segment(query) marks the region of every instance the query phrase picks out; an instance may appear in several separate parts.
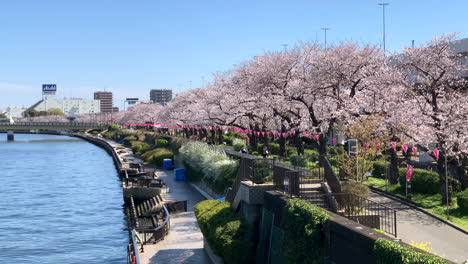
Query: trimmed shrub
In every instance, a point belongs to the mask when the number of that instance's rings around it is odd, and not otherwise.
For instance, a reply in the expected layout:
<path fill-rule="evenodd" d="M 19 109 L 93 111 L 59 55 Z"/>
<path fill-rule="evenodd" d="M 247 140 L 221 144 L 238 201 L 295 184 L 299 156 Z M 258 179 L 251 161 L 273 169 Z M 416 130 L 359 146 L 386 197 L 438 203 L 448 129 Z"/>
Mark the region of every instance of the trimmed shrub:
<path fill-rule="evenodd" d="M 114 132 L 104 132 L 100 134 L 104 137 L 104 138 L 109 139 L 115 140 L 117 138 L 117 134 Z"/>
<path fill-rule="evenodd" d="M 374 247 L 374 253 L 377 259 L 377 262 L 381 264 L 448 264 L 448 262 L 436 256 L 422 253 L 418 252 L 414 249 L 386 239 L 380 238 L 376 240 Z"/>
<path fill-rule="evenodd" d="M 358 182 L 352 181 L 343 181 L 341 184 L 341 191 L 344 193 L 350 193 L 366 198 L 370 197 L 369 196 L 369 187 L 366 185 L 362 184 Z"/>
<path fill-rule="evenodd" d="M 328 149 L 328 153 L 332 155 L 341 155 L 345 154 L 346 151 L 345 150 L 343 146 L 339 145 L 335 146 L 329 146 Z"/>
<path fill-rule="evenodd" d="M 413 174 L 411 179 L 411 183 L 412 191 L 417 193 L 430 194 L 434 194 L 439 193 L 440 189 L 439 179 L 439 175 L 435 172 L 430 171 L 421 169 L 413 169 Z M 404 187 L 406 184 L 406 176 L 407 168 L 400 168 L 399 171 L 400 176 L 399 181 L 401 186 Z"/>
<path fill-rule="evenodd" d="M 377 161 L 373 163 L 372 168 L 372 176 L 378 178 L 385 179 L 386 175 L 387 167 L 387 163 L 383 161 Z"/>
<path fill-rule="evenodd" d="M 170 141 L 169 146 L 175 155 L 179 154 L 179 150 L 182 145 L 187 142 L 187 139 L 183 138 L 181 138 L 173 137 Z"/>
<path fill-rule="evenodd" d="M 308 160 L 307 159 L 305 156 L 300 156 L 294 155 L 296 156 L 291 156 L 289 159 L 292 165 L 300 167 L 306 167 L 307 165 Z"/>
<path fill-rule="evenodd" d="M 336 156 L 334 157 L 330 157 L 328 158 L 330 165 L 335 167 L 339 167 L 339 165 L 340 157 L 336 157 Z"/>
<path fill-rule="evenodd" d="M 289 199 L 284 210 L 286 221 L 285 233 L 286 257 L 289 263 L 323 263 L 324 255 L 324 244 L 323 226 L 329 217 L 325 210 L 303 200 Z"/>
<path fill-rule="evenodd" d="M 162 167 L 163 165 L 163 160 L 166 159 L 172 159 L 173 157 L 173 153 L 171 150 L 162 148 L 157 148 L 159 149 L 154 149 L 146 152 L 141 156 L 145 162 L 148 162 L 156 165 Z"/>
<path fill-rule="evenodd" d="M 275 143 L 270 143 L 269 146 L 270 148 L 269 149 L 271 154 L 274 155 L 279 155 L 279 151 L 280 147 L 279 144 Z M 261 148 L 259 152 L 261 153 Z"/>
<path fill-rule="evenodd" d="M 140 155 L 150 150 L 151 148 L 152 147 L 148 144 L 143 142 L 135 141 L 130 141 L 130 145 L 132 150 L 134 154 L 136 154 Z"/>
<path fill-rule="evenodd" d="M 235 137 L 224 135 L 223 137 L 223 141 L 227 144 L 225 145 L 232 145 L 234 138 Z"/>
<path fill-rule="evenodd" d="M 131 142 L 133 141 L 137 141 L 137 137 L 135 136 L 131 136 L 133 135 L 129 136 L 128 136 L 123 139 L 124 143 L 124 145 L 129 146 L 131 146 Z"/>
<path fill-rule="evenodd" d="M 169 142 L 167 140 L 163 139 L 157 139 L 156 142 L 156 147 L 159 148 L 165 148 L 169 146 Z"/>
<path fill-rule="evenodd" d="M 262 183 L 272 181 L 273 173 L 273 169 L 272 164 L 266 161 L 260 161 L 255 163 L 253 171 L 253 177 L 252 182 L 261 184 Z"/>
<path fill-rule="evenodd" d="M 232 145 L 234 149 L 234 151 L 239 151 L 243 148 L 246 148 L 246 145 L 245 140 L 240 139 L 236 138 L 234 138 L 232 142 Z"/>
<path fill-rule="evenodd" d="M 199 203 L 195 206 L 195 214 L 197 221 L 204 236 L 208 241 L 214 252 L 218 255 L 223 258 L 224 262 L 228 264 L 235 263 L 251 263 L 253 256 L 252 254 L 253 250 L 251 241 L 247 239 L 247 234 L 250 228 L 247 222 L 242 218 L 237 217 L 235 213 L 232 211 L 230 203 L 222 201 L 212 200 L 207 200 Z"/>
<path fill-rule="evenodd" d="M 468 213 L 468 189 L 467 189 L 463 191 L 458 193 L 457 195 L 457 199 L 458 207 L 459 207 L 461 211 Z"/>

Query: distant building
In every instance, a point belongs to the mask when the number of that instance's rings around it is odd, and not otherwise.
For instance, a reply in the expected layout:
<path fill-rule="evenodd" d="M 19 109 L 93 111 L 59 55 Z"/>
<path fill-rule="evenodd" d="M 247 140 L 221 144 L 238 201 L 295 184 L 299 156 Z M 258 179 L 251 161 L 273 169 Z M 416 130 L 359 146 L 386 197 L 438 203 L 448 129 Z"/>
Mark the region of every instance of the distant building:
<path fill-rule="evenodd" d="M 24 112 L 29 108 L 21 107 L 8 107 L 6 110 L 6 115 L 13 118 L 20 118 L 24 117 Z"/>
<path fill-rule="evenodd" d="M 168 103 L 168 102 L 172 100 L 172 90 L 170 89 L 152 89 L 150 92 L 150 101 L 154 103 L 159 103 L 164 105 Z"/>
<path fill-rule="evenodd" d="M 116 113 L 119 112 L 119 107 L 112 107 L 112 113 Z"/>
<path fill-rule="evenodd" d="M 39 111 L 47 111 L 52 108 L 56 108 L 61 110 L 66 116 L 72 116 L 76 115 L 87 114 L 100 113 L 100 100 L 92 100 L 77 98 L 70 98 L 58 99 L 54 97 L 46 97 L 28 109 Z"/>
<path fill-rule="evenodd" d="M 113 92 L 99 91 L 94 93 L 94 99 L 96 100 L 100 100 L 100 108 L 101 112 L 106 113 L 112 113 L 114 109 L 113 108 Z"/>

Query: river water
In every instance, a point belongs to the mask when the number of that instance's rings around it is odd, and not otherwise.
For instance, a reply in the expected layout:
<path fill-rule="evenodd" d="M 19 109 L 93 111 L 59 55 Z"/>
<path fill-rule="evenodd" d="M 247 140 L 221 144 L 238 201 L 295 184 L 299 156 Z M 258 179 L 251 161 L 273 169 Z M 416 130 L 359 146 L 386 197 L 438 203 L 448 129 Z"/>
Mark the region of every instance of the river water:
<path fill-rule="evenodd" d="M 6 134 L 0 134 L 0 262 L 20 264 L 35 263 L 78 263 L 82 264 L 97 263 L 126 263 L 126 247 L 128 243 L 128 232 L 124 231 L 126 220 L 123 210 L 122 190 L 112 159 L 104 150 L 85 141 L 70 137 L 49 135 L 15 134 L 15 142 L 6 142 Z"/>

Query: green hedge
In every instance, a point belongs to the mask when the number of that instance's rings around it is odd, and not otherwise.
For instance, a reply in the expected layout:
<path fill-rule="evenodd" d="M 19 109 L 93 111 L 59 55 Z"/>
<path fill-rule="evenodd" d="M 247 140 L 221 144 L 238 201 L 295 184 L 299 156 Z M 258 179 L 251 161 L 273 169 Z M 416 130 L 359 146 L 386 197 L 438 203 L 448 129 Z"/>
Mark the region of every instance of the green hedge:
<path fill-rule="evenodd" d="M 143 142 L 137 141 L 130 141 L 130 145 L 133 152 L 134 153 L 140 155 L 150 150 L 151 149 L 151 145 L 148 144 Z"/>
<path fill-rule="evenodd" d="M 165 148 L 169 146 L 169 142 L 167 140 L 163 139 L 157 139 L 156 142 L 156 147 L 159 148 Z"/>
<path fill-rule="evenodd" d="M 328 153 L 332 155 L 341 155 L 345 154 L 346 151 L 345 150 L 343 146 L 339 145 L 335 146 L 329 146 L 328 149 Z"/>
<path fill-rule="evenodd" d="M 104 138 L 109 139 L 115 140 L 117 137 L 117 133 L 113 132 L 105 132 L 101 133 L 101 134 Z"/>
<path fill-rule="evenodd" d="M 387 167 L 387 163 L 384 161 L 377 161 L 373 163 L 372 168 L 373 166 L 372 175 L 374 177 L 384 179 L 386 178 Z"/>
<path fill-rule="evenodd" d="M 292 165 L 300 167 L 306 167 L 308 162 L 307 158 L 305 156 L 301 156 L 293 155 L 295 156 L 291 156 L 289 159 Z"/>
<path fill-rule="evenodd" d="M 439 176 L 436 172 L 420 169 L 414 169 L 413 174 L 411 179 L 411 183 L 412 191 L 417 193 L 430 194 L 434 194 L 439 193 L 440 189 Z M 406 176 L 407 168 L 400 168 L 399 171 L 400 176 L 399 181 L 401 186 L 404 188 L 406 184 Z"/>
<path fill-rule="evenodd" d="M 206 200 L 199 203 L 195 206 L 195 214 L 200 228 L 203 234 L 216 254 L 223 258 L 224 262 L 228 264 L 235 263 L 250 263 L 252 260 L 253 254 L 252 242 L 246 239 L 250 227 L 244 219 L 239 217 L 232 211 L 230 203 L 224 201 L 210 200 Z"/>
<path fill-rule="evenodd" d="M 381 238 L 375 241 L 374 249 L 374 253 L 377 259 L 377 263 L 382 264 L 445 264 L 449 262 L 435 256 L 418 252 L 414 249 L 411 248 L 392 241 Z"/>
<path fill-rule="evenodd" d="M 341 191 L 344 193 L 352 193 L 362 197 L 367 198 L 369 197 L 369 187 L 366 185 L 362 184 L 358 182 L 352 181 L 343 181 L 341 184 Z"/>
<path fill-rule="evenodd" d="M 137 141 L 138 138 L 135 136 L 131 136 L 133 135 L 129 136 L 128 136 L 123 139 L 124 143 L 124 145 L 129 146 L 131 146 L 131 142 L 133 141 Z"/>
<path fill-rule="evenodd" d="M 460 210 L 468 213 L 468 189 L 465 190 L 457 194 L 457 200 L 458 206 L 460 209 Z"/>
<path fill-rule="evenodd" d="M 289 199 L 285 208 L 286 224 L 285 231 L 286 256 L 289 263 L 323 263 L 324 255 L 324 236 L 322 231 L 324 223 L 328 220 L 329 217 L 325 210 L 303 200 Z"/>
<path fill-rule="evenodd" d="M 173 153 L 170 149 L 160 148 L 156 149 L 150 150 L 146 152 L 141 156 L 144 161 L 150 163 L 154 164 L 158 166 L 163 166 L 163 160 L 166 159 L 172 159 L 174 154 Z"/>
<path fill-rule="evenodd" d="M 245 141 L 246 140 L 235 138 L 234 138 L 232 142 L 232 144 L 234 151 L 240 151 L 242 148 L 246 148 L 247 147 Z"/>

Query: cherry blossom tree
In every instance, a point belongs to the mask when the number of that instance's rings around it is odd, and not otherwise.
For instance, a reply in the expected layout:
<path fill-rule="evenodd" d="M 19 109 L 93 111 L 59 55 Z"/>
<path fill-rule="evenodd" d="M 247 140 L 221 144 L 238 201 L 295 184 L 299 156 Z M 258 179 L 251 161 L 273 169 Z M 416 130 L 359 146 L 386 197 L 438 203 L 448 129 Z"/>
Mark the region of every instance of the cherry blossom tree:
<path fill-rule="evenodd" d="M 430 42 L 418 48 L 403 48 L 403 54 L 396 56 L 396 66 L 402 75 L 398 99 L 394 102 L 398 105 L 393 116 L 399 122 L 405 124 L 406 130 L 404 135 L 415 143 L 419 144 L 429 150 L 431 145 L 441 151 L 437 162 L 440 179 L 441 191 L 444 201 L 447 199 L 445 180 L 445 159 L 450 158 L 456 163 L 461 173 L 461 181 L 465 189 L 468 183 L 464 174 L 464 168 L 467 164 L 468 146 L 468 84 L 466 78 L 468 74 L 468 65 L 456 54 L 450 49 L 450 43 L 455 38 L 456 34 L 452 33 L 434 39 Z"/>

